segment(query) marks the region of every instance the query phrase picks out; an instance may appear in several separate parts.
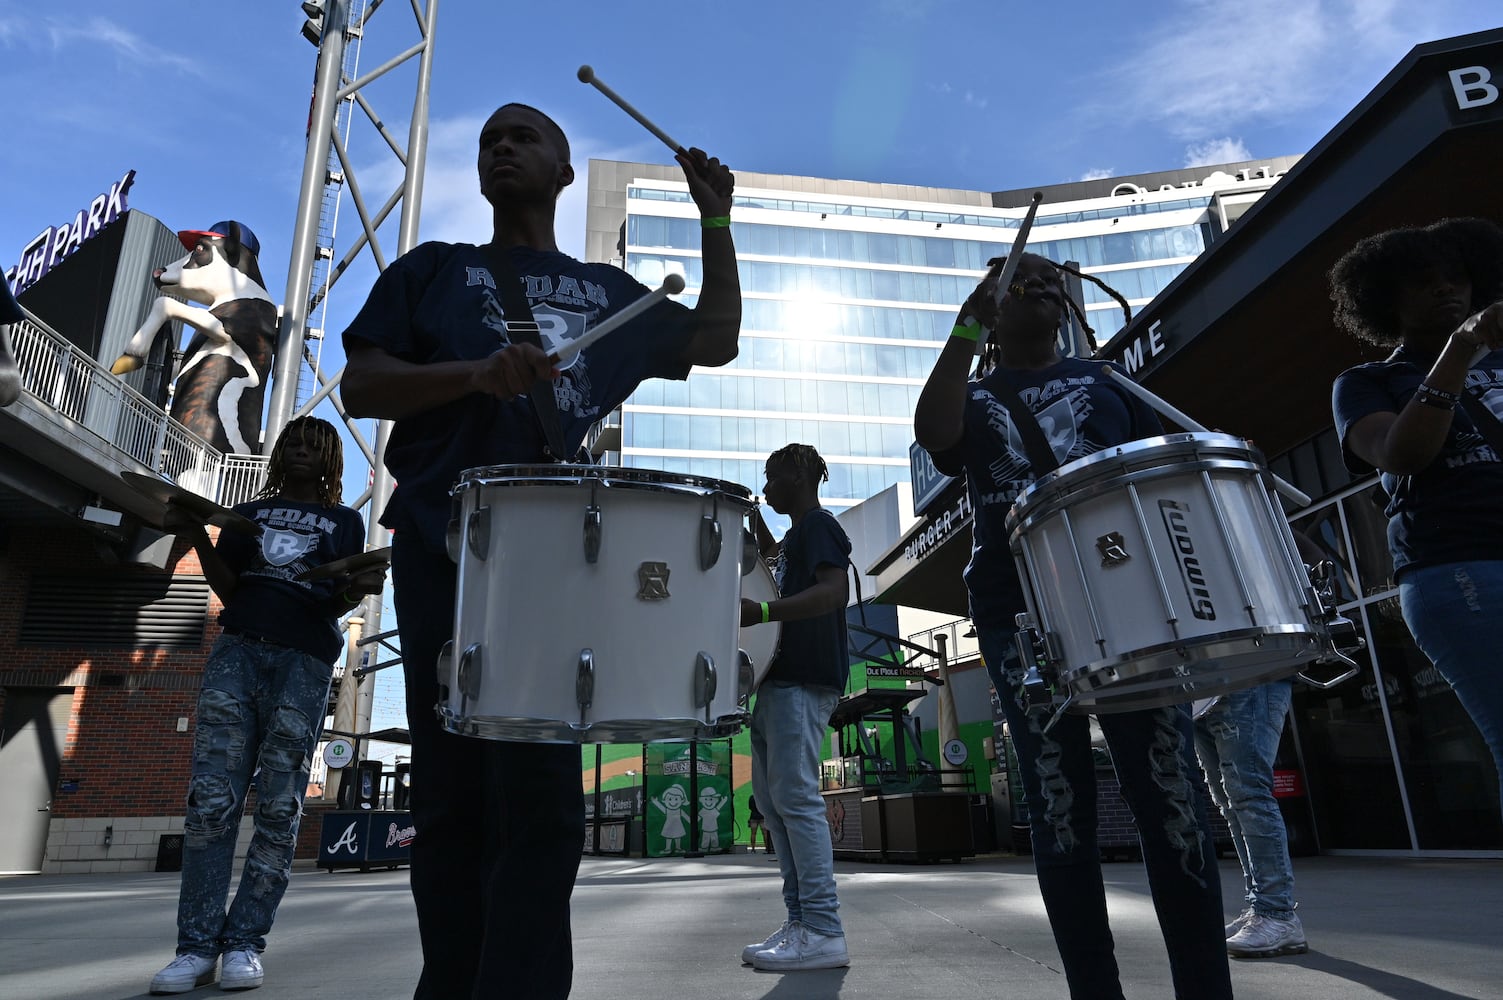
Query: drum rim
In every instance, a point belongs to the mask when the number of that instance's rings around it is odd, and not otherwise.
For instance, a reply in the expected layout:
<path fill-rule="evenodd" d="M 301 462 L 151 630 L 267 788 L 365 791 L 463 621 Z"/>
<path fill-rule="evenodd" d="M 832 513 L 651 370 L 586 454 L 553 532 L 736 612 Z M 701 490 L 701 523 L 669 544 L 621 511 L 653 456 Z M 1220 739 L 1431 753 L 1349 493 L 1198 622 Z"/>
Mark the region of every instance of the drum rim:
<path fill-rule="evenodd" d="M 1006 516 L 1005 527 L 1015 548 L 1019 543 L 1019 536 L 1035 527 L 1039 522 L 1075 505 L 1121 489 L 1126 486 L 1139 484 L 1178 475 L 1205 472 L 1247 472 L 1261 479 L 1267 467 L 1244 459 L 1208 457 L 1200 460 L 1173 465 L 1152 466 L 1105 478 L 1095 478 L 1076 484 L 1059 481 L 1052 483 L 1049 494 L 1035 497 L 1029 492 L 1019 496 Z M 1278 509 L 1277 502 L 1269 498 L 1273 509 Z M 1273 488 L 1267 485 L 1265 493 Z"/>
<path fill-rule="evenodd" d="M 677 742 L 720 738 L 735 735 L 750 722 L 749 713 L 742 709 L 706 722 L 701 718 L 601 719 L 583 725 L 565 720 L 523 717 L 460 715 L 442 703 L 436 707 L 441 728 L 452 734 L 487 740 L 559 744 L 565 745 L 614 742 Z M 654 730 L 672 730 L 672 735 L 649 735 Z"/>
<path fill-rule="evenodd" d="M 1020 512 L 1040 501 L 1036 498 L 1047 491 L 1052 493 L 1070 487 L 1061 485 L 1062 481 L 1090 478 L 1104 465 L 1133 458 L 1144 453 L 1159 450 L 1170 452 L 1180 449 L 1218 449 L 1252 456 L 1258 469 L 1267 469 L 1261 451 L 1244 438 L 1218 432 L 1184 432 L 1141 439 L 1105 448 L 1067 463 L 1035 480 L 1015 500 L 1011 511 Z"/>
<path fill-rule="evenodd" d="M 730 501 L 751 507 L 755 506 L 751 490 L 741 484 L 711 477 L 632 467 L 558 463 L 554 464 L 527 463 L 471 467 L 462 471 L 449 494 L 457 496 L 466 490 L 486 486 L 554 485 L 598 482 L 600 486 L 633 489 L 653 489 L 679 493 L 720 494 Z"/>
<path fill-rule="evenodd" d="M 1077 681 L 1104 670 L 1115 670 L 1127 679 L 1170 669 L 1177 664 L 1186 665 L 1236 655 L 1235 651 L 1214 648 L 1249 640 L 1268 651 L 1310 649 L 1311 654 L 1287 672 L 1293 674 L 1303 663 L 1317 659 L 1329 643 L 1327 631 L 1316 624 L 1284 623 L 1276 625 L 1257 626 L 1212 633 L 1193 639 L 1158 644 L 1100 659 L 1079 667 L 1065 668 L 1059 670 L 1061 683 L 1073 690 Z"/>

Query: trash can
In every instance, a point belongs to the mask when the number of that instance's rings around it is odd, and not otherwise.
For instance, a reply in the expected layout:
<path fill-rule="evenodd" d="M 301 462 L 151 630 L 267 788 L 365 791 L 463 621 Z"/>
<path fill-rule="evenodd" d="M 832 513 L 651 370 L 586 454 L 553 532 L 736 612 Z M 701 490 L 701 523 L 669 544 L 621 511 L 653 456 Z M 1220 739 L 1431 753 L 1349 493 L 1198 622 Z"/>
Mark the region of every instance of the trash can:
<path fill-rule="evenodd" d="M 154 871 L 159 872 L 181 872 L 183 864 L 184 834 L 165 834 L 160 836 Z"/>

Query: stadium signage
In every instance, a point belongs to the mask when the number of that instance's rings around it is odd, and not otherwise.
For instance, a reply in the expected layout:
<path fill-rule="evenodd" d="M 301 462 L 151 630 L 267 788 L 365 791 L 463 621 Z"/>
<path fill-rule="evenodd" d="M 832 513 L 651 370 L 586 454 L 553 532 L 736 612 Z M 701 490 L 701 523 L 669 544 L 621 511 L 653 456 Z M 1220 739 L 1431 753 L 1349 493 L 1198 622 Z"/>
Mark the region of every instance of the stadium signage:
<path fill-rule="evenodd" d="M 26 244 L 21 253 L 19 263 L 4 273 L 14 293 L 19 294 L 35 283 L 62 260 L 76 251 L 84 243 L 128 210 L 127 194 L 134 180 L 135 170 L 130 170 L 106 191 L 97 196 L 85 208 L 78 210 L 70 221 L 46 228 Z"/>

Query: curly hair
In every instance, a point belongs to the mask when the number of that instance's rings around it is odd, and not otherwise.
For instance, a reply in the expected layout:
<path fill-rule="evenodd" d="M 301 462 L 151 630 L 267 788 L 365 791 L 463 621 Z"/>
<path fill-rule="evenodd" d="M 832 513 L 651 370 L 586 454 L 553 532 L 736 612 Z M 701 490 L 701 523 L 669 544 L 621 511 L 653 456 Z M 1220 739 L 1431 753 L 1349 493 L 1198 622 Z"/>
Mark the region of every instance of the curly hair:
<path fill-rule="evenodd" d="M 1403 339 L 1397 316 L 1398 297 L 1403 286 L 1416 275 L 1434 271 L 1466 277 L 1472 286 L 1472 310 L 1483 308 L 1503 293 L 1503 228 L 1485 218 L 1448 218 L 1427 227 L 1398 227 L 1362 239 L 1337 261 L 1329 275 L 1335 323 L 1360 341 L 1391 349 Z"/>
<path fill-rule="evenodd" d="M 318 490 L 319 502 L 328 508 L 342 504 L 342 480 L 343 470 L 342 443 L 333 425 L 319 418 L 308 416 L 292 420 L 284 428 L 278 438 L 268 462 L 266 483 L 256 498 L 268 498 L 280 494 L 285 487 L 284 457 L 287 448 L 293 440 L 309 445 L 318 452 L 321 458 L 321 477 Z"/>
<path fill-rule="evenodd" d="M 806 444 L 792 443 L 774 452 L 768 457 L 766 464 L 770 466 L 775 465 L 788 467 L 807 476 L 813 482 L 828 481 L 829 477 L 827 465 L 814 447 Z"/>

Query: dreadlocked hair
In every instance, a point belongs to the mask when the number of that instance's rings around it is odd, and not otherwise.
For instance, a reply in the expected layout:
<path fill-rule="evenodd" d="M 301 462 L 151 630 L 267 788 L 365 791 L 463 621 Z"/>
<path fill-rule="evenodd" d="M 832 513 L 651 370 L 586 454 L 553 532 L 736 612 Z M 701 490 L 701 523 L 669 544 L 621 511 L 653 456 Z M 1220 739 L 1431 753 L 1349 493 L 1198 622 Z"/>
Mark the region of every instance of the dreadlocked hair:
<path fill-rule="evenodd" d="M 1384 348 L 1392 348 L 1401 341 L 1397 312 L 1398 296 L 1405 283 L 1417 275 L 1433 270 L 1462 274 L 1467 270 L 1456 241 L 1437 228 L 1402 227 L 1388 230 L 1362 239 L 1337 261 L 1329 275 L 1335 323 L 1358 340 Z"/>
<path fill-rule="evenodd" d="M 284 454 L 291 441 L 299 441 L 315 448 L 321 457 L 321 477 L 318 490 L 319 502 L 326 507 L 338 506 L 342 501 L 342 480 L 343 470 L 342 443 L 333 425 L 319 418 L 309 416 L 294 419 L 285 426 L 278 438 L 268 462 L 266 483 L 256 498 L 268 498 L 280 494 L 285 486 Z"/>
<path fill-rule="evenodd" d="M 1070 275 L 1093 283 L 1119 303 L 1124 315 L 1124 325 L 1132 320 L 1131 306 L 1123 295 L 1095 276 L 1035 254 L 1063 275 Z M 1088 322 L 1083 307 L 1066 293 L 1063 297 L 1070 313 L 1080 325 L 1093 355 L 1098 347 L 1094 329 Z M 976 367 L 975 377 L 980 377 L 995 369 L 1000 362 L 1000 348 L 993 338 L 988 338 Z M 1006 255 L 988 261 L 988 270 L 1006 261 Z"/>
<path fill-rule="evenodd" d="M 806 444 L 792 443 L 772 453 L 767 460 L 768 465 L 788 466 L 803 474 L 813 482 L 828 481 L 829 477 L 827 465 L 814 447 Z"/>

